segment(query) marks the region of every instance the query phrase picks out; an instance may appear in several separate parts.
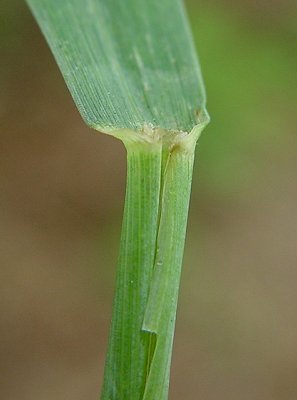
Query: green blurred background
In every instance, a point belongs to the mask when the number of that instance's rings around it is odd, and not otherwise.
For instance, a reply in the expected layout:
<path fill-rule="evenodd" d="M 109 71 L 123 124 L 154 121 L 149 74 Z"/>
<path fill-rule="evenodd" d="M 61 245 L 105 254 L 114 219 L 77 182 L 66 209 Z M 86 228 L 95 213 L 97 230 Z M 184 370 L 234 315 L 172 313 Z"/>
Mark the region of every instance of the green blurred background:
<path fill-rule="evenodd" d="M 172 370 L 171 400 L 297 400 L 297 275 L 296 94 L 296 9 L 293 1 L 272 1 L 198 0 L 187 4 L 205 78 L 212 122 L 202 136 L 198 145 Z M 1 264 L 0 301 L 0 398 L 7 400 L 96 400 L 100 390 L 110 317 L 125 187 L 125 151 L 120 142 L 92 131 L 85 127 L 74 105 L 51 55 L 31 15 L 22 1 L 2 0 L 0 7 L 0 44 L 1 48 L 0 83 L 0 260 Z"/>

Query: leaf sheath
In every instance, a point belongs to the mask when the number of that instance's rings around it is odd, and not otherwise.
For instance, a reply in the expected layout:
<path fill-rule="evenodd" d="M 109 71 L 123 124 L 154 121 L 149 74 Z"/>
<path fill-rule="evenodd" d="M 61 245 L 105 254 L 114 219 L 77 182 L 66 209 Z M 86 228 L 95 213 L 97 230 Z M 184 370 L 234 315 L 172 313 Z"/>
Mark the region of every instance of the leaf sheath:
<path fill-rule="evenodd" d="M 166 400 L 168 395 L 170 368 L 177 302 L 191 186 L 194 151 L 197 138 L 197 130 L 174 144 L 163 141 L 157 143 L 127 143 L 128 163 L 128 179 L 115 299 L 113 311 L 113 318 L 101 400 Z"/>

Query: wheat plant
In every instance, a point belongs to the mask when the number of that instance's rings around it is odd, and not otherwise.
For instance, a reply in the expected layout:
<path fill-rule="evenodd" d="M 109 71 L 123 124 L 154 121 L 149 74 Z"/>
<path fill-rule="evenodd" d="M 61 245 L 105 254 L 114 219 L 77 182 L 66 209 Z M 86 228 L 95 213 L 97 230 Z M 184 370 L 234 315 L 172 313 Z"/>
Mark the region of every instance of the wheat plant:
<path fill-rule="evenodd" d="M 112 319 L 101 400 L 166 400 L 168 395 L 170 368 L 177 302 L 189 203 L 195 147 L 198 137 L 209 119 L 205 107 L 205 93 L 198 62 L 183 3 L 178 0 L 26 0 L 29 5 L 53 53 L 76 105 L 86 123 L 92 128 L 122 140 L 127 150 L 127 186 Z"/>

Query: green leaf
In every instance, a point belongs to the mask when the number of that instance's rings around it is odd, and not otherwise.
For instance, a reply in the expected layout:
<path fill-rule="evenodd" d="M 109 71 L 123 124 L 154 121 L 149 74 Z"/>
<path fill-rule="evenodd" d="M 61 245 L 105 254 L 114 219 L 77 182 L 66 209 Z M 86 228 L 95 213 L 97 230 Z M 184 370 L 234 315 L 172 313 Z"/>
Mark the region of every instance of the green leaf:
<path fill-rule="evenodd" d="M 205 109 L 205 95 L 199 67 L 183 4 L 178 0 L 27 0 L 51 48 L 70 91 L 82 116 L 88 125 L 102 131 L 112 131 L 124 128 L 140 130 L 149 125 L 168 130 L 189 132 L 199 121 Z"/>

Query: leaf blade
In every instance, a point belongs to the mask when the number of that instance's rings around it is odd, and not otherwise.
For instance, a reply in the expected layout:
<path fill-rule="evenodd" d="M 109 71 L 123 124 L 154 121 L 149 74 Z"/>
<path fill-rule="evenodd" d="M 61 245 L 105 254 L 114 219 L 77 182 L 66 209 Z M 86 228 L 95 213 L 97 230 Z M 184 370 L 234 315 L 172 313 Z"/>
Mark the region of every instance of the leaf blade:
<path fill-rule="evenodd" d="M 121 129 L 141 130 L 147 125 L 168 130 L 189 132 L 199 121 L 199 116 L 205 112 L 205 93 L 199 66 L 182 2 L 178 0 L 152 0 L 148 1 L 130 0 L 124 2 L 120 0 L 88 0 L 83 2 L 79 0 L 27 0 L 55 56 L 70 91 L 79 110 L 87 124 L 99 130 L 110 131 Z"/>

